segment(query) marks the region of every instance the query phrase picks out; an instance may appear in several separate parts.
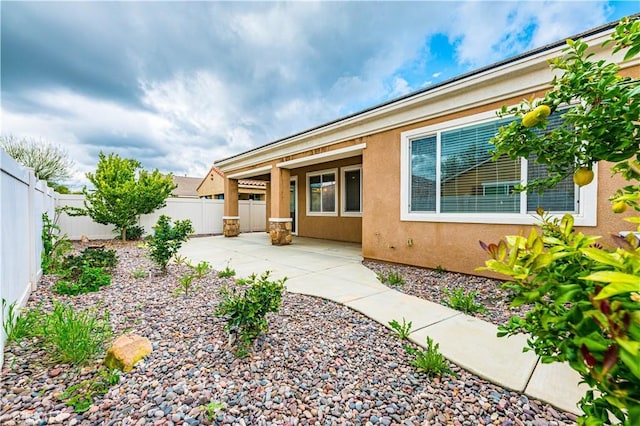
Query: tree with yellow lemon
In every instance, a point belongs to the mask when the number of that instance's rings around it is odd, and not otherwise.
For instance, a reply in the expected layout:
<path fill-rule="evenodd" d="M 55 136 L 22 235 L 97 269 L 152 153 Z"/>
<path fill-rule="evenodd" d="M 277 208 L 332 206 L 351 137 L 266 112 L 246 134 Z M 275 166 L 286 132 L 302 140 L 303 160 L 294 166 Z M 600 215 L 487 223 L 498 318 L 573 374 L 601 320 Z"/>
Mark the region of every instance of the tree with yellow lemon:
<path fill-rule="evenodd" d="M 540 210 L 541 224 L 526 235 L 509 236 L 496 243 L 480 243 L 491 257 L 481 269 L 503 274 L 510 280 L 503 285 L 514 292 L 513 305 L 531 304 L 533 308 L 522 317 L 515 316 L 499 330 L 499 335 L 530 334 L 525 350 L 534 350 L 543 363 L 567 362 L 590 388 L 579 403 L 584 415 L 578 418 L 578 423 L 591 426 L 607 424 L 640 425 L 640 243 L 633 233 L 624 238 L 615 236 L 612 243 L 597 236 L 585 235 L 574 228 L 571 214 L 558 219 Z M 601 161 L 613 162 L 612 172 L 621 174 L 628 183 L 611 196 L 613 212 L 622 213 L 629 207 L 640 211 L 640 82 L 636 79 L 620 76 L 618 64 L 604 60 L 593 60 L 585 42 L 568 40 L 563 56 L 550 61 L 551 68 L 559 73 L 551 82 L 552 88 L 542 99 L 526 101 L 514 108 L 503 107 L 499 115 L 514 115 L 521 118 L 502 128 L 493 140 L 495 159 L 505 154 L 512 158 L 524 157 L 545 165 L 549 172 L 547 177 L 531 181 L 518 189 L 530 191 L 550 187 L 571 176 L 577 186 L 590 185 L 594 178 L 592 166 Z M 625 51 L 624 61 L 640 54 L 640 19 L 623 20 L 616 28 L 607 44 L 613 43 L 613 53 Z M 554 114 L 562 114 L 561 125 L 547 132 L 547 121 Z M 640 217 L 626 217 L 628 221 L 640 224 Z"/>

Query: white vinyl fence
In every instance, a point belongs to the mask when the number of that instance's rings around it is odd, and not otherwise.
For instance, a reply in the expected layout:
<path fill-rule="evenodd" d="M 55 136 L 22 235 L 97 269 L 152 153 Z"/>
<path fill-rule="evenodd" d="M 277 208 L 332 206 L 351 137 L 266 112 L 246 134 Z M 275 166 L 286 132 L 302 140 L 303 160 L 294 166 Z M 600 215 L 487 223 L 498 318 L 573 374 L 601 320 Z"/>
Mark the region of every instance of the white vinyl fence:
<path fill-rule="evenodd" d="M 6 300 L 7 306 L 14 303 L 19 307 L 24 306 L 32 290 L 34 290 L 42 273 L 41 264 L 42 242 L 41 238 L 42 226 L 42 214 L 46 212 L 53 219 L 55 204 L 55 193 L 43 182 L 36 179 L 32 171 L 21 166 L 6 153 L 0 149 L 0 235 L 1 239 L 0 252 L 0 299 Z M 4 330 L 0 330 L 0 367 L 2 364 L 5 339 Z M 1 309 L 1 318 L 4 325 L 6 309 Z"/>
<path fill-rule="evenodd" d="M 150 214 L 142 216 L 139 224 L 145 228 L 145 233 L 152 234 L 154 226 L 160 215 L 168 215 L 173 221 L 187 219 L 191 220 L 196 235 L 222 234 L 223 200 L 217 200 L 186 198 L 168 198 L 165 207 Z M 70 240 L 80 240 L 84 234 L 90 240 L 115 238 L 114 225 L 102 225 L 95 222 L 89 217 L 77 216 L 71 217 L 61 212 L 58 222 L 62 233 L 67 235 Z M 239 209 L 241 232 L 266 231 L 266 201 L 242 200 L 239 203 Z M 66 195 L 58 194 L 57 206 L 84 207 L 84 195 Z"/>

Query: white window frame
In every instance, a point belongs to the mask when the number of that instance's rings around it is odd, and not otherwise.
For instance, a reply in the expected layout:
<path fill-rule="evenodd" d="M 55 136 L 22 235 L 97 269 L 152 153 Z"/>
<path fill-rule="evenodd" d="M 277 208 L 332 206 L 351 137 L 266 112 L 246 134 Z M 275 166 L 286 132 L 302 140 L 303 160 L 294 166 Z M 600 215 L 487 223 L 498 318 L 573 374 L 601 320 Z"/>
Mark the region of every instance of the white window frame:
<path fill-rule="evenodd" d="M 350 217 L 362 217 L 362 205 L 363 199 L 362 192 L 362 186 L 363 182 L 362 175 L 362 163 L 357 165 L 347 166 L 340 168 L 340 182 L 341 198 L 341 216 Z M 351 212 L 345 211 L 346 205 L 346 172 L 354 171 L 357 170 L 360 172 L 360 187 L 359 192 L 360 200 L 360 211 L 356 212 Z"/>
<path fill-rule="evenodd" d="M 401 133 L 400 217 L 401 221 L 444 222 L 463 223 L 500 224 L 534 224 L 539 223 L 539 217 L 535 214 L 526 211 L 526 194 L 521 193 L 521 211 L 517 213 L 438 213 L 440 208 L 440 132 L 462 127 L 489 122 L 496 120 L 495 111 L 481 113 L 407 131 Z M 437 150 L 436 177 L 436 212 L 410 212 L 411 154 L 411 141 L 436 135 Z M 572 212 L 577 226 L 597 226 L 597 185 L 598 177 L 597 164 L 593 165 L 594 179 L 591 184 L 581 187 L 577 192 L 577 212 Z M 522 184 L 526 184 L 526 176 L 527 159 L 521 159 Z M 553 211 L 552 216 L 561 217 L 565 213 Z"/>
<path fill-rule="evenodd" d="M 306 212 L 307 216 L 330 216 L 337 217 L 339 209 L 338 204 L 339 179 L 338 168 L 337 168 L 323 170 L 310 172 L 306 173 L 306 185 L 305 189 L 306 193 Z M 316 176 L 326 174 L 328 174 L 333 172 L 335 179 L 334 204 L 335 208 L 333 212 L 314 212 L 310 211 L 311 201 L 310 178 Z"/>

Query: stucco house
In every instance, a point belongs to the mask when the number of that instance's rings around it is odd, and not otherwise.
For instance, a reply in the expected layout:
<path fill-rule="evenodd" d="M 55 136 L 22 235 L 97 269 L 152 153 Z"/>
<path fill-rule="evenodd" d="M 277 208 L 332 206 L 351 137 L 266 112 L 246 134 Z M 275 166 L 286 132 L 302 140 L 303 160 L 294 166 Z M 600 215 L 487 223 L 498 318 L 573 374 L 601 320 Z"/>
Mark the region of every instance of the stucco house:
<path fill-rule="evenodd" d="M 488 141 L 508 119 L 499 119 L 495 113 L 504 105 L 517 105 L 524 99 L 543 96 L 553 76 L 547 61 L 560 55 L 566 43 L 562 40 L 362 111 L 215 162 L 225 175 L 224 186 L 225 199 L 224 234 L 230 237 L 238 234 L 238 195 L 240 179 L 262 180 L 266 183 L 268 221 L 271 241 L 275 245 L 292 243 L 293 235 L 362 243 L 362 257 L 385 261 L 471 273 L 488 258 L 479 246 L 478 240 L 491 242 L 509 234 L 518 234 L 536 222 L 535 209 L 540 206 L 557 215 L 572 213 L 579 230 L 589 234 L 606 235 L 632 229 L 633 225 L 612 213 L 608 198 L 623 182 L 611 177 L 608 164 L 595 164 L 596 179 L 586 187 L 576 187 L 571 180 L 544 194 L 510 194 L 514 184 L 546 173 L 544 168 L 525 159 L 488 161 Z M 611 46 L 601 47 L 616 25 L 612 23 L 575 36 L 588 43 L 596 58 L 611 58 Z M 640 78 L 640 60 L 634 59 L 621 65 L 623 74 Z"/>
<path fill-rule="evenodd" d="M 217 166 L 212 166 L 205 177 L 199 183 L 197 187 L 197 193 L 199 198 L 216 199 L 224 199 L 224 174 Z M 266 184 L 264 181 L 243 179 L 238 181 L 238 200 L 257 200 L 264 201 L 266 197 Z"/>

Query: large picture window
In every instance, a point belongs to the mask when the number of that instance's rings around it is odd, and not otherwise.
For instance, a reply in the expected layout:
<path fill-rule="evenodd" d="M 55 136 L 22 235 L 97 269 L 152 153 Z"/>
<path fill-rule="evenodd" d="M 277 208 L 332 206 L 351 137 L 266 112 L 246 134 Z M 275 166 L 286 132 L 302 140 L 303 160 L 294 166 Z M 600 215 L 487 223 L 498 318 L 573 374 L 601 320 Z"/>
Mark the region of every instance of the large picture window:
<path fill-rule="evenodd" d="M 336 185 L 337 169 L 332 169 L 307 174 L 307 214 L 312 216 L 315 215 L 324 215 L 337 216 L 337 196 Z"/>
<path fill-rule="evenodd" d="M 581 189 L 574 185 L 570 177 L 559 183 L 554 189 L 539 194 L 514 193 L 516 184 L 546 175 L 546 166 L 535 164 L 535 159 L 510 159 L 506 156 L 493 161 L 491 157 L 489 141 L 497 132 L 500 127 L 511 122 L 514 118 L 494 119 L 482 115 L 402 133 L 402 162 L 401 215 L 403 220 L 419 220 L 488 223 L 531 223 L 535 211 L 539 206 L 553 213 L 571 213 L 584 218 L 582 225 L 595 224 L 595 206 L 588 212 L 584 205 L 585 199 L 595 198 L 595 183 Z M 550 116 L 549 129 L 561 125 L 561 113 Z"/>

